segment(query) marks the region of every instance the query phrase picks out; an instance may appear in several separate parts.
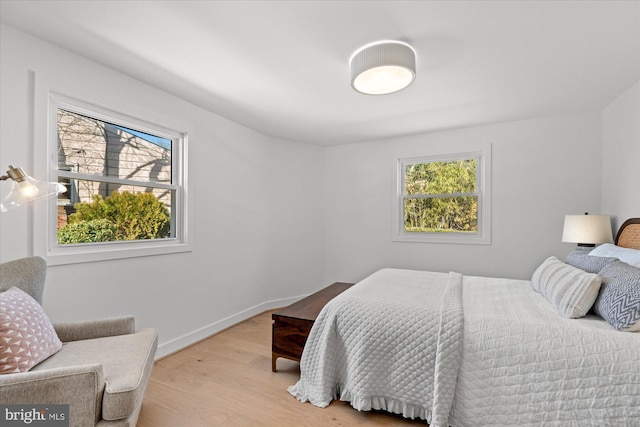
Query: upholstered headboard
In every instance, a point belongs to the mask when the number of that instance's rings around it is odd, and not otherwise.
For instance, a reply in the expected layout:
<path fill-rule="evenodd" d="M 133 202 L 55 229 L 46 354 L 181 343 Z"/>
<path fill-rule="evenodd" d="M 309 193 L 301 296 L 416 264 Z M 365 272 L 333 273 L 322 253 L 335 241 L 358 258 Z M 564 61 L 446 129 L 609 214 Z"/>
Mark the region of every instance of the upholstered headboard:
<path fill-rule="evenodd" d="M 618 232 L 615 240 L 615 244 L 622 247 L 636 249 L 640 249 L 640 218 L 632 218 L 625 221 L 620 228 Z"/>

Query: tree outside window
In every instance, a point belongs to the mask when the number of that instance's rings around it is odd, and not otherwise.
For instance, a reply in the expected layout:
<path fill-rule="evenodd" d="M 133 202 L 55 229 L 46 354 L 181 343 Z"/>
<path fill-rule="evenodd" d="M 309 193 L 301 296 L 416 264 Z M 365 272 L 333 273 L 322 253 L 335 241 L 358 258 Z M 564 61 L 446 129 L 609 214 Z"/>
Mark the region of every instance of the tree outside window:
<path fill-rule="evenodd" d="M 455 243 L 490 243 L 489 201 L 490 151 L 488 146 L 484 151 L 448 155 L 416 157 L 396 159 L 398 170 L 398 189 L 394 220 L 394 240 Z"/>
<path fill-rule="evenodd" d="M 447 233 L 464 232 L 478 232 L 477 159 L 476 158 L 451 161 L 437 161 L 425 163 L 405 164 L 404 169 L 404 203 L 403 208 L 404 230 L 408 232 L 443 232 Z"/>
<path fill-rule="evenodd" d="M 57 119 L 58 133 L 58 179 L 70 190 L 59 196 L 58 203 L 57 237 L 58 244 L 89 243 L 123 240 L 158 239 L 171 237 L 173 233 L 171 225 L 171 212 L 176 189 L 171 187 L 172 175 L 172 140 L 138 131 L 63 109 L 58 109 Z"/>

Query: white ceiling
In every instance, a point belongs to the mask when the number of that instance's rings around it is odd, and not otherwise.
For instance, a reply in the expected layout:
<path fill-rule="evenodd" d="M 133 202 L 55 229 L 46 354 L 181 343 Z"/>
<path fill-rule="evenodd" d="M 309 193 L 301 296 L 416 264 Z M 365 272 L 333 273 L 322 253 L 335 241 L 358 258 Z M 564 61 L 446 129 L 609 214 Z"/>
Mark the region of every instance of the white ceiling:
<path fill-rule="evenodd" d="M 262 133 L 286 139 L 328 145 L 389 138 L 420 133 L 550 115 L 599 110 L 640 79 L 640 1 L 201 1 L 0 1 L 0 20 L 158 87 Z M 388 38 L 409 42 L 417 52 L 417 76 L 413 85 L 395 94 L 376 96 L 359 94 L 350 87 L 348 61 L 353 51 L 368 43 Z"/>

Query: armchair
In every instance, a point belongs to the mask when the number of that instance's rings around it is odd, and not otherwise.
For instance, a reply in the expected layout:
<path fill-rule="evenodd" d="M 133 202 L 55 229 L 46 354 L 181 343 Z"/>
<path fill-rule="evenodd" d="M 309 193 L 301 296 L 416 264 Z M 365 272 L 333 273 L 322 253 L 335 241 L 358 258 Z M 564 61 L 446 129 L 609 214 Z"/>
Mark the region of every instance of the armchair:
<path fill-rule="evenodd" d="M 0 404 L 68 404 L 70 426 L 103 426 L 134 427 L 137 421 L 157 348 L 157 331 L 151 327 L 135 331 L 133 316 L 126 316 L 104 320 L 53 324 L 56 332 L 63 345 L 60 351 L 40 363 L 27 372 L 0 375 Z M 15 286 L 32 296 L 41 305 L 46 273 L 46 261 L 39 257 L 31 257 L 0 264 L 0 293 Z"/>

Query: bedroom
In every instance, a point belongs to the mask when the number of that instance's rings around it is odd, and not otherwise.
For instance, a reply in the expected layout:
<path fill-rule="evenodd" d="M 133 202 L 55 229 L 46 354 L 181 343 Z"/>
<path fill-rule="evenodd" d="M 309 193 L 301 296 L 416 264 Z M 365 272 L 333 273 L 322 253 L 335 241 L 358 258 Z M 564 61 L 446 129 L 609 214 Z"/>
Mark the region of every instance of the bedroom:
<path fill-rule="evenodd" d="M 507 115 L 492 122 L 446 124 L 434 130 L 366 139 L 345 145 L 322 141 L 323 122 L 310 129 L 305 138 L 273 136 L 224 117 L 242 112 L 243 102 L 227 106 L 223 95 L 210 95 L 208 109 L 194 103 L 207 83 L 166 83 L 167 74 L 153 75 L 154 80 L 142 82 L 140 75 L 152 59 L 120 39 L 103 40 L 100 54 L 88 50 L 95 36 L 63 33 L 62 48 L 29 33 L 61 28 L 60 17 L 47 8 L 39 13 L 1 2 L 1 168 L 19 164 L 39 178 L 45 170 L 31 168 L 43 123 L 34 123 L 32 98 L 43 95 L 32 84 L 43 76 L 55 82 L 58 90 L 68 90 L 94 102 L 110 104 L 114 98 L 130 112 L 152 121 L 175 121 L 189 132 L 189 171 L 193 229 L 192 252 L 52 266 L 48 270 L 46 308 L 52 319 L 69 321 L 133 314 L 139 326 L 155 326 L 161 334 L 158 356 L 166 355 L 251 316 L 284 305 L 335 281 L 357 281 L 381 267 L 390 266 L 526 279 L 547 255 L 565 256 L 574 246 L 560 241 L 564 214 L 588 212 L 612 215 L 615 230 L 624 219 L 640 214 L 640 132 L 637 118 L 639 114 L 638 2 L 596 2 L 589 6 L 560 3 L 559 25 L 533 34 L 554 37 L 541 46 L 558 49 L 543 58 L 556 60 L 577 48 L 575 64 L 557 79 L 573 89 L 519 116 Z M 439 152 L 472 148 L 484 143 L 492 143 L 492 245 L 452 245 L 391 242 L 392 157 L 419 151 Z M 319 59 L 335 67 L 344 96 L 355 97 L 358 107 L 367 102 L 389 102 L 400 108 L 398 99 L 359 99 L 348 84 L 348 55 L 362 44 L 381 37 L 423 37 L 423 33 L 404 34 L 399 22 L 383 19 L 390 12 L 383 5 L 375 14 L 377 25 L 366 26 L 367 34 L 342 41 L 333 40 L 331 56 L 319 50 Z M 0 216 L 0 262 L 37 253 L 28 210 L 14 210 Z M 515 7 L 509 12 L 492 10 L 500 3 L 488 3 L 489 16 L 508 16 L 509 22 L 491 21 L 497 30 L 506 32 L 527 19 Z M 310 33 L 289 22 L 300 34 L 301 43 L 324 37 L 323 14 L 315 14 L 319 22 L 311 27 L 309 13 L 302 13 Z M 460 46 L 432 31 L 432 49 L 444 49 L 440 61 L 452 61 L 447 55 L 460 54 Z M 531 71 L 554 75 L 557 67 L 532 55 L 546 52 L 527 49 Z M 529 99 L 545 92 L 534 85 L 539 76 L 527 74 L 516 81 Z M 443 70 L 422 70 L 404 96 Z M 288 106 L 292 101 L 283 94 L 258 92 L 276 105 Z M 104 60 L 117 60 L 119 51 L 129 63 L 124 73 Z M 571 7 L 585 8 L 582 22 L 574 22 Z M 238 49 L 256 36 L 238 32 Z M 410 126 L 411 120 L 394 121 L 391 113 L 384 113 L 394 125 Z M 509 64 L 496 47 L 494 57 L 502 66 Z M 252 62 L 237 76 L 250 79 Z M 498 32 L 494 38 L 482 32 L 492 43 L 508 37 Z M 344 20 L 356 19 L 359 13 L 351 7 Z M 416 115 L 418 123 L 432 120 L 426 113 Z M 249 79 L 245 90 L 259 90 Z M 208 51 L 209 46 L 196 44 L 194 49 Z M 292 180 L 290 176 L 305 176 L 306 180 Z M 427 25 L 411 21 L 419 30 Z M 243 11 L 227 11 L 234 17 Z M 243 103 L 251 103 L 250 92 Z"/>

